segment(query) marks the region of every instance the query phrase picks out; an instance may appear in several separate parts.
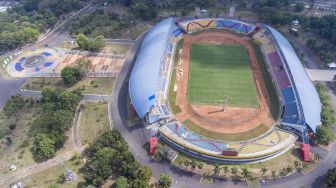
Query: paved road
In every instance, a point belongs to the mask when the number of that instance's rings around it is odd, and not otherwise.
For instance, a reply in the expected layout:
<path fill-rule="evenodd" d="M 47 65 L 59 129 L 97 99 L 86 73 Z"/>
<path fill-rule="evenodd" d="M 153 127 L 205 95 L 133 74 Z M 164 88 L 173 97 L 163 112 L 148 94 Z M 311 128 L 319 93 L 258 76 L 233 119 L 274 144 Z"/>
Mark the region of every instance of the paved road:
<path fill-rule="evenodd" d="M 0 75 L 0 109 L 2 109 L 8 99 L 10 99 L 11 96 L 16 95 L 20 92 L 20 88 L 23 83 L 25 82 L 26 78 L 7 79 L 4 78 Z"/>
<path fill-rule="evenodd" d="M 303 61 L 304 59 L 304 66 L 305 64 L 306 68 L 313 69 L 318 69 L 322 68 L 321 65 L 322 64 L 318 57 L 315 56 L 313 51 L 308 48 L 308 47 L 304 45 L 295 37 L 288 33 L 286 33 L 286 37 L 300 52 L 300 53 L 304 54 L 304 56 Z"/>
<path fill-rule="evenodd" d="M 316 81 L 321 81 L 328 82 L 333 81 L 333 79 L 336 74 L 336 70 L 329 70 L 313 69 L 306 69 L 306 71 L 311 79 L 311 80 Z"/>

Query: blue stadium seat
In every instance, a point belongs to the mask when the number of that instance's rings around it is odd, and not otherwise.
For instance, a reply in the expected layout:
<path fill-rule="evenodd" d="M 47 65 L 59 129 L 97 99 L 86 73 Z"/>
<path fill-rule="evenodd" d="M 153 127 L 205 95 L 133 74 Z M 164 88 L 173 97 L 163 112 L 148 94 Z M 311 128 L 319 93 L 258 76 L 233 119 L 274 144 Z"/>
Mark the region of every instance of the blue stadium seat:
<path fill-rule="evenodd" d="M 175 123 L 172 123 L 167 125 L 167 127 L 175 134 L 186 141 L 192 144 L 201 148 L 216 152 L 221 152 L 227 149 L 227 144 L 222 142 L 214 141 L 200 136 L 186 129 L 183 125 L 179 125 Z"/>
<path fill-rule="evenodd" d="M 288 104 L 286 103 L 291 103 L 295 101 L 294 90 L 293 92 L 292 87 L 288 87 L 286 88 L 285 88 L 281 90 L 282 92 L 283 98 L 285 103 Z"/>

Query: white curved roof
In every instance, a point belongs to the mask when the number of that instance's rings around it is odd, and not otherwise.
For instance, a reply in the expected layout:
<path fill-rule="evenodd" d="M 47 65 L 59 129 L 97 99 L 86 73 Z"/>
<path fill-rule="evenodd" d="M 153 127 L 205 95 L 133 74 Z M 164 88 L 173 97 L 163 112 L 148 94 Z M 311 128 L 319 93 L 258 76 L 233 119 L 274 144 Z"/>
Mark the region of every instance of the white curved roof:
<path fill-rule="evenodd" d="M 302 64 L 295 51 L 287 39 L 280 33 L 274 29 L 268 26 L 266 26 L 269 30 L 273 36 L 277 43 L 287 63 L 295 85 L 298 93 L 304 115 L 305 121 L 315 133 L 317 126 L 321 124 L 321 104 L 320 99 L 315 87 L 312 82 L 305 70 Z"/>
<path fill-rule="evenodd" d="M 140 117 L 143 118 L 146 114 L 155 104 L 156 99 L 155 98 L 159 78 L 160 68 L 162 61 L 166 43 L 170 32 L 170 28 L 174 22 L 174 18 L 169 18 L 162 21 L 156 25 L 147 33 L 145 37 L 142 45 L 137 57 L 135 64 L 131 73 L 129 87 L 130 97 L 134 107 Z"/>

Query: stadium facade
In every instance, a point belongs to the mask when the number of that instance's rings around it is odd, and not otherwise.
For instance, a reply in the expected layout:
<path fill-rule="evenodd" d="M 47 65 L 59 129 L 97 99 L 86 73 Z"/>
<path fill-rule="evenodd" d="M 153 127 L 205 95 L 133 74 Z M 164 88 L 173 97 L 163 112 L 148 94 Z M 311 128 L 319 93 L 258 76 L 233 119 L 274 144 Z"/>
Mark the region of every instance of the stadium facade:
<path fill-rule="evenodd" d="M 129 82 L 129 92 L 131 101 L 137 114 L 148 124 L 155 124 L 160 126 L 159 130 L 161 138 L 174 148 L 199 158 L 219 162 L 233 163 L 252 162 L 256 162 L 272 158 L 289 150 L 293 144 L 297 137 L 289 132 L 295 133 L 301 137 L 304 143 L 308 143 L 307 131 L 315 132 L 317 126 L 321 124 L 321 103 L 317 92 L 312 82 L 305 71 L 302 64 L 293 48 L 285 37 L 280 33 L 274 29 L 264 24 L 259 24 L 255 25 L 231 19 L 222 19 L 214 18 L 198 19 L 179 21 L 175 18 L 168 18 L 155 25 L 146 35 L 132 70 Z M 176 45 L 185 35 L 202 30 L 213 29 L 226 29 L 234 31 L 250 37 L 259 44 L 264 54 L 270 74 L 271 74 L 278 93 L 281 105 L 281 113 L 277 123 L 287 130 L 274 129 L 254 140 L 239 143 L 215 141 L 196 134 L 184 127 L 181 122 L 177 122 L 170 110 L 167 99 L 169 93 L 168 88 L 173 69 Z M 234 156 L 224 155 L 225 151 L 230 151 L 237 145 L 240 147 L 238 155 Z M 276 144 L 271 145 L 263 144 L 265 139 L 272 139 L 277 140 Z M 255 145 L 264 147 L 260 150 L 254 149 Z"/>

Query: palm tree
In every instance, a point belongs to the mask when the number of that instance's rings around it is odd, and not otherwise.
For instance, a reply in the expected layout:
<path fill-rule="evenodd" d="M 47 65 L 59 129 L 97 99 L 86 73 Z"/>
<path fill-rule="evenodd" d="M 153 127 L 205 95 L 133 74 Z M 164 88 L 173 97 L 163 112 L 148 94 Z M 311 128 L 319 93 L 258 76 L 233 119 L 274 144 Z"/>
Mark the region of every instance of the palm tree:
<path fill-rule="evenodd" d="M 225 177 L 229 171 L 229 170 L 228 166 L 223 166 L 222 169 L 223 170 Z"/>
<path fill-rule="evenodd" d="M 216 163 L 214 166 L 214 167 L 213 171 L 215 176 L 218 176 L 220 172 L 220 168 L 219 164 Z"/>
<path fill-rule="evenodd" d="M 197 166 L 199 170 L 203 169 L 204 164 L 201 162 L 200 161 L 197 165 Z"/>
<path fill-rule="evenodd" d="M 187 171 L 188 167 L 190 164 L 189 160 L 185 160 L 184 163 L 184 164 L 186 168 Z"/>
<path fill-rule="evenodd" d="M 292 168 L 294 167 L 289 165 L 286 169 L 287 173 L 288 175 L 288 173 L 292 173 L 294 169 Z"/>
<path fill-rule="evenodd" d="M 251 177 L 251 172 L 249 172 L 247 168 L 243 168 L 241 174 L 246 180 L 248 178 Z"/>
<path fill-rule="evenodd" d="M 268 170 L 266 167 L 262 167 L 260 171 L 261 172 L 263 177 L 265 177 L 265 175 Z"/>
<path fill-rule="evenodd" d="M 271 173 L 274 180 L 275 180 L 277 176 L 276 171 L 272 171 Z"/>
<path fill-rule="evenodd" d="M 298 169 L 300 168 L 302 164 L 301 161 L 297 160 L 295 160 L 294 163 L 295 168 Z"/>
<path fill-rule="evenodd" d="M 238 169 L 236 167 L 232 167 L 234 168 L 231 168 L 231 172 L 234 177 L 236 177 L 238 172 Z"/>
<path fill-rule="evenodd" d="M 192 171 L 197 167 L 197 163 L 196 163 L 195 159 L 192 159 L 190 163 L 190 164 Z"/>
<path fill-rule="evenodd" d="M 178 162 L 177 163 L 179 164 L 180 168 L 184 162 L 183 160 L 178 160 Z"/>

